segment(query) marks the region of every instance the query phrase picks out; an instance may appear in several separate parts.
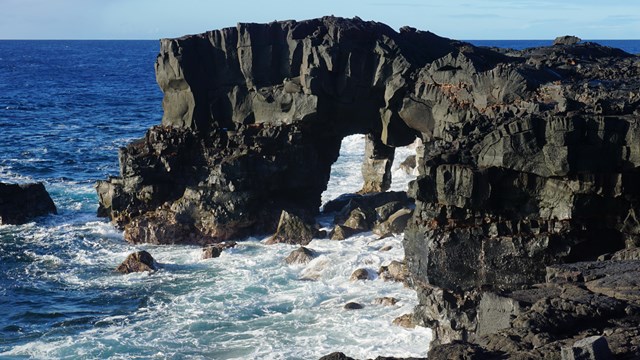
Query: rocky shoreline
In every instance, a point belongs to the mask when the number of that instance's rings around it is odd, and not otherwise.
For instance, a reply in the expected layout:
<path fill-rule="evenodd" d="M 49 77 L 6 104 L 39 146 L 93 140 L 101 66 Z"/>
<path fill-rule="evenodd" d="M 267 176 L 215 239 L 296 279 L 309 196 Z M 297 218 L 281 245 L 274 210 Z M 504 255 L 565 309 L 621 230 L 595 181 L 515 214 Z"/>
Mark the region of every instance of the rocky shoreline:
<path fill-rule="evenodd" d="M 98 182 L 99 214 L 110 218 L 132 243 L 210 245 L 254 234 L 276 234 L 273 240 L 304 244 L 316 229 L 310 221 L 316 214 L 343 137 L 357 133 L 368 134 L 362 194 L 387 190 L 394 147 L 404 146 L 419 138 L 424 145 L 416 151 L 417 178 L 407 192 L 416 205 L 389 210 L 369 211 L 355 198 L 343 203 L 332 236 L 354 230 L 369 230 L 397 214 L 398 226 L 407 221 L 404 241 L 408 281 L 420 298 L 412 320 L 435 331 L 430 358 L 577 358 L 580 351 L 604 351 L 603 340 L 615 358 L 640 358 L 637 273 L 640 269 L 636 249 L 640 243 L 639 201 L 640 189 L 640 59 L 625 52 L 570 37 L 559 38 L 553 46 L 523 50 L 487 49 L 406 27 L 397 32 L 383 24 L 355 19 L 328 17 L 313 20 L 250 24 L 174 39 L 163 39 L 155 73 L 164 95 L 162 124 L 120 151 L 121 176 Z M 381 235 L 396 225 L 387 223 Z"/>

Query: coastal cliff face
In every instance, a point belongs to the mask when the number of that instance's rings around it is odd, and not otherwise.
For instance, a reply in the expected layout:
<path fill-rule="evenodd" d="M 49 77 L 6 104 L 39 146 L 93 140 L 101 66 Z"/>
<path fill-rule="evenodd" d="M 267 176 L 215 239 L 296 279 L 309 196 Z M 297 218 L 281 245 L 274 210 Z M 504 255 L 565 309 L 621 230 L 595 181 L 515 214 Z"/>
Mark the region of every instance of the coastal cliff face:
<path fill-rule="evenodd" d="M 162 126 L 151 128 L 145 137 L 120 150 L 121 176 L 97 183 L 101 213 L 123 228 L 130 242 L 173 243 L 210 243 L 275 230 L 281 209 L 304 217 L 316 214 L 343 137 L 356 133 L 369 134 L 371 177 L 365 182 L 370 190 L 385 190 L 388 180 L 384 175 L 390 147 L 407 145 L 419 136 L 424 144 L 418 159 L 419 178 L 410 185 L 409 194 L 417 204 L 405 235 L 406 262 L 412 286 L 418 291 L 420 303 L 413 317 L 435 331 L 436 343 L 474 339 L 479 328 L 478 315 L 483 294 L 516 291 L 544 281 L 549 264 L 590 260 L 640 243 L 639 203 L 640 187 L 640 60 L 622 51 L 590 43 L 570 43 L 520 51 L 481 48 L 409 28 L 395 31 L 379 23 L 328 17 L 314 20 L 248 24 L 181 38 L 162 40 L 156 66 L 157 81 L 164 93 Z"/>

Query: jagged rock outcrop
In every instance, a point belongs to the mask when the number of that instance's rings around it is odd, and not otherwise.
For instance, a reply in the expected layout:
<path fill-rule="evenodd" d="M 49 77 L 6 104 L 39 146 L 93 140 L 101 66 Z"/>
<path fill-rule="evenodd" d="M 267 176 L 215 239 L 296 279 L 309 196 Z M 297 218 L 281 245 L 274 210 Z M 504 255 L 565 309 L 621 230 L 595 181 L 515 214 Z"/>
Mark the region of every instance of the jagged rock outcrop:
<path fill-rule="evenodd" d="M 637 57 L 589 42 L 520 51 L 502 51 L 511 61 L 492 60 L 485 54 L 450 57 L 449 80 L 429 68 L 424 88 L 439 87 L 439 91 L 416 90 L 416 94 L 433 102 L 447 105 L 447 111 L 435 116 L 433 133 L 423 132 L 425 147 L 424 162 L 418 164 L 420 175 L 409 191 L 416 200 L 414 215 L 405 234 L 405 252 L 411 280 L 418 291 L 420 302 L 415 314 L 435 330 L 436 344 L 460 340 L 473 340 L 479 330 L 478 310 L 485 291 L 514 291 L 544 280 L 546 265 L 595 259 L 601 254 L 613 252 L 637 243 L 638 225 L 635 215 L 638 209 L 638 170 L 640 97 L 637 93 L 640 64 Z M 485 87 L 493 82 L 494 90 Z"/>
<path fill-rule="evenodd" d="M 268 244 L 284 243 L 291 244 L 308 245 L 318 233 L 317 229 L 311 224 L 300 217 L 283 210 L 281 214 L 275 234 L 270 237 L 266 242 Z"/>
<path fill-rule="evenodd" d="M 413 317 L 433 329 L 437 343 L 474 339 L 479 328 L 478 312 L 485 294 L 518 291 L 544 281 L 547 265 L 589 260 L 640 244 L 640 181 L 640 59 L 623 51 L 573 39 L 561 39 L 557 45 L 523 50 L 481 48 L 406 27 L 397 32 L 380 23 L 329 17 L 314 20 L 249 24 L 176 39 L 162 40 L 155 73 L 164 95 L 162 124 L 120 151 L 121 175 L 97 184 L 101 213 L 123 228 L 128 241 L 162 243 L 209 243 L 252 234 L 274 233 L 282 209 L 303 218 L 316 214 L 343 136 L 361 132 L 389 148 L 408 144 L 418 136 L 423 142 L 416 155 L 419 175 L 408 191 L 416 203 L 404 240 L 409 281 L 418 292 L 420 303 Z M 371 226 L 379 212 L 365 209 L 359 199 L 324 206 L 340 212 L 336 217 L 342 225 L 360 208 L 360 221 L 355 216 L 348 224 Z M 386 155 L 377 157 L 371 148 L 371 189 L 386 189 Z"/>
<path fill-rule="evenodd" d="M 57 214 L 56 206 L 42 183 L 20 184 L 12 184 L 0 183 L 0 225 L 17 224 L 22 224 L 36 217 L 51 214 Z"/>
<path fill-rule="evenodd" d="M 555 358 L 559 359 L 610 358 L 633 358 L 640 358 L 640 272 L 640 260 L 608 261 L 598 262 L 584 262 L 554 265 L 547 268 L 545 282 L 525 289 L 499 293 L 484 292 L 481 296 L 480 305 L 477 309 L 477 327 L 473 345 L 467 344 L 470 349 L 481 349 L 484 354 L 494 354 L 492 358 L 515 358 L 532 359 Z"/>

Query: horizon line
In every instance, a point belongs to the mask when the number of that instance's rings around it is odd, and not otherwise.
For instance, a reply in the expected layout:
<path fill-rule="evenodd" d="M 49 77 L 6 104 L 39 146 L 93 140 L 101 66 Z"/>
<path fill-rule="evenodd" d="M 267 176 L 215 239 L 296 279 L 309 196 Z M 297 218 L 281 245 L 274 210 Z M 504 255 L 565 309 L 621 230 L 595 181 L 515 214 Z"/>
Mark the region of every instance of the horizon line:
<path fill-rule="evenodd" d="M 173 39 L 193 35 L 199 35 L 197 34 L 187 34 L 176 37 L 150 38 L 0 38 L 0 41 L 158 41 L 164 39 Z M 511 39 L 507 38 L 503 39 L 491 38 L 447 38 L 452 40 L 467 41 L 552 41 L 556 38 L 549 38 L 545 39 L 541 38 L 513 38 Z M 600 38 L 598 39 L 581 39 L 581 41 L 640 41 L 640 38 Z"/>

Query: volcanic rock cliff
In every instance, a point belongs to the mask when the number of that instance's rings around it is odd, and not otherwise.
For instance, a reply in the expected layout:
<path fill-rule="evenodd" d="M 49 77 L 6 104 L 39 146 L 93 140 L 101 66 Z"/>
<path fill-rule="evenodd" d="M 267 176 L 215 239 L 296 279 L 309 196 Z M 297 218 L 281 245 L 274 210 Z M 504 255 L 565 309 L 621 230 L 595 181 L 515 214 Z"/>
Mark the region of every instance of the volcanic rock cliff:
<path fill-rule="evenodd" d="M 164 94 L 162 124 L 120 151 L 121 175 L 97 184 L 101 213 L 123 228 L 128 241 L 160 243 L 210 243 L 257 233 L 273 233 L 282 209 L 304 217 L 316 214 L 343 137 L 357 133 L 368 134 L 365 192 L 388 189 L 388 165 L 394 147 L 407 145 L 419 136 L 425 145 L 417 156 L 420 176 L 408 189 L 417 205 L 405 236 L 406 263 L 421 303 L 413 317 L 435 330 L 437 343 L 474 339 L 478 326 L 478 312 L 483 294 L 513 292 L 544 281 L 547 265 L 596 259 L 599 255 L 637 246 L 640 241 L 639 205 L 640 185 L 640 61 L 629 53 L 591 43 L 559 42 L 553 46 L 519 51 L 481 48 L 406 27 L 397 32 L 381 23 L 327 17 L 313 20 L 250 24 L 174 39 L 163 39 L 156 64 L 156 78 Z"/>

